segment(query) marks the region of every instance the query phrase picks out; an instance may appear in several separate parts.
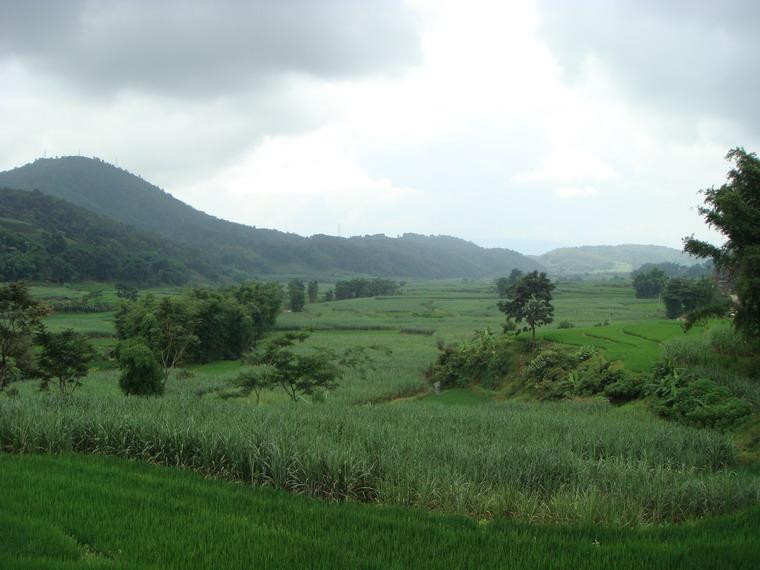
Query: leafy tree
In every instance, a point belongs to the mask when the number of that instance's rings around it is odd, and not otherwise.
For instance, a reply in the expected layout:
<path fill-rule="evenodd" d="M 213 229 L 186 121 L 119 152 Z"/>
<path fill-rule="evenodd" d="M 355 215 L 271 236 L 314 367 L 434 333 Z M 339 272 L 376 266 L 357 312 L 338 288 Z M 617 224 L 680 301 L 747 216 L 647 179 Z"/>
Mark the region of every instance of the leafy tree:
<path fill-rule="evenodd" d="M 504 297 L 509 289 L 510 285 L 508 277 L 501 277 L 495 280 L 495 286 L 496 292 L 499 297 Z"/>
<path fill-rule="evenodd" d="M 288 293 L 291 311 L 296 312 L 302 312 L 305 304 L 305 287 L 302 281 L 298 279 L 292 279 L 288 285 Z"/>
<path fill-rule="evenodd" d="M 335 297 L 334 290 L 330 289 L 325 292 L 324 296 L 324 300 L 327 302 L 333 301 Z"/>
<path fill-rule="evenodd" d="M 270 341 L 261 353 L 252 355 L 245 360 L 248 364 L 259 367 L 258 371 L 249 375 L 237 383 L 248 393 L 267 386 L 278 385 L 286 392 L 293 401 L 297 401 L 300 396 L 313 396 L 320 391 L 335 389 L 339 381 L 348 370 L 356 369 L 363 373 L 373 365 L 366 347 L 351 347 L 340 353 L 324 347 L 310 347 L 309 353 L 303 350 L 293 350 L 296 343 L 302 343 L 309 338 L 310 332 L 286 333 Z M 378 347 L 368 347 L 372 349 L 383 350 Z"/>
<path fill-rule="evenodd" d="M 526 322 L 521 331 L 532 330 L 532 346 L 535 350 L 536 343 L 535 328 L 551 323 L 553 318 L 552 292 L 556 287 L 543 272 L 534 271 L 524 276 L 507 291 L 505 300 L 498 303 L 498 308 L 506 314 L 508 326 L 513 321 L 517 323 Z"/>
<path fill-rule="evenodd" d="M 653 268 L 648 271 L 637 273 L 633 280 L 633 285 L 635 292 L 637 298 L 656 298 L 660 296 L 664 289 L 668 281 L 668 277 L 662 269 L 657 268 Z"/>
<path fill-rule="evenodd" d="M 44 305 L 34 300 L 25 284 L 17 282 L 0 287 L 0 390 L 4 389 L 11 381 L 18 378 L 21 374 L 30 372 L 32 368 L 31 347 L 34 331 L 40 327 L 42 318 L 49 313 L 49 309 Z"/>
<path fill-rule="evenodd" d="M 88 372 L 89 364 L 95 355 L 95 350 L 83 334 L 75 332 L 71 328 L 58 333 L 43 331 L 38 334 L 37 339 L 41 347 L 38 365 L 39 373 L 42 380 L 40 390 L 47 391 L 53 381 L 57 381 L 58 389 L 60 395 L 63 399 L 73 393 L 81 384 L 81 380 Z"/>
<path fill-rule="evenodd" d="M 663 301 L 665 305 L 667 318 L 674 319 L 684 315 L 711 307 L 711 311 L 721 307 L 721 315 L 726 312 L 728 307 L 721 297 L 714 282 L 706 278 L 695 280 L 680 278 L 674 278 L 669 280 L 663 292 Z"/>
<path fill-rule="evenodd" d="M 159 303 L 156 311 L 151 315 L 151 319 L 147 324 L 148 330 L 146 336 L 149 344 L 161 365 L 163 370 L 163 382 L 167 381 L 170 372 L 183 358 L 188 351 L 198 342 L 198 338 L 194 332 L 194 317 L 187 304 L 164 297 Z"/>
<path fill-rule="evenodd" d="M 315 280 L 308 282 L 307 291 L 307 295 L 310 303 L 315 303 L 318 298 L 318 282 Z"/>
<path fill-rule="evenodd" d="M 256 398 L 256 404 L 260 404 L 260 396 L 263 391 L 278 385 L 278 377 L 274 368 L 269 366 L 261 366 L 257 368 L 249 368 L 240 373 L 233 383 L 239 387 L 243 395 L 248 395 L 255 392 Z"/>
<path fill-rule="evenodd" d="M 121 373 L 119 380 L 119 386 L 126 395 L 163 395 L 165 388 L 164 376 L 162 369 L 153 352 L 146 344 L 139 340 L 132 339 L 120 343 L 117 349 L 117 357 Z"/>
<path fill-rule="evenodd" d="M 737 296 L 734 320 L 734 327 L 748 339 L 760 339 L 760 161 L 754 153 L 748 153 L 742 148 L 734 148 L 728 152 L 726 159 L 734 164 L 727 175 L 727 182 L 720 187 L 703 190 L 704 205 L 698 208 L 708 225 L 726 236 L 726 242 L 720 247 L 689 237 L 684 239 L 685 251 L 699 257 L 712 259 L 720 275 Z"/>

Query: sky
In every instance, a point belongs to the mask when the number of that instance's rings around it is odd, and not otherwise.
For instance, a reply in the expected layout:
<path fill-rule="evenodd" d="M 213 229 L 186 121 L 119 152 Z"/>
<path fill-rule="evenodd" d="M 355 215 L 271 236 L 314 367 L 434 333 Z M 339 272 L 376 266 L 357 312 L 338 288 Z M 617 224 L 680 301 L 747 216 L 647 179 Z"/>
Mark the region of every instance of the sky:
<path fill-rule="evenodd" d="M 732 146 L 760 151 L 760 33 L 760 2 L 687 0 L 494 0 L 208 0 L 0 0 L 0 171 L 21 165 L 43 156 L 94 155 L 139 175 L 199 209 L 228 220 L 302 234 L 352 235 L 417 233 L 455 235 L 488 247 L 508 247 L 532 255 L 560 246 L 649 243 L 679 247 L 685 235 L 720 241 L 698 216 L 699 190 L 722 184 L 729 166 L 723 157 Z"/>

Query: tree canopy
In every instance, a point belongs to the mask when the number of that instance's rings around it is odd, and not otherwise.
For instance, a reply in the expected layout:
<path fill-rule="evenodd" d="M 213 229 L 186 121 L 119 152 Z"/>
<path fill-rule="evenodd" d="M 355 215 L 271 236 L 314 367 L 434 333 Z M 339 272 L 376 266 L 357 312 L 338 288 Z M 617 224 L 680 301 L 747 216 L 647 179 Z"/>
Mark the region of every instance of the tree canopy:
<path fill-rule="evenodd" d="M 717 246 L 690 236 L 684 239 L 685 251 L 699 257 L 712 259 L 721 278 L 729 288 L 735 292 L 737 298 L 734 321 L 735 329 L 748 338 L 760 339 L 760 161 L 754 153 L 749 153 L 742 148 L 734 148 L 728 152 L 726 159 L 734 165 L 728 172 L 727 182 L 718 188 L 710 188 L 702 191 L 704 203 L 698 210 L 709 226 L 722 234 L 727 239 L 722 246 Z"/>
<path fill-rule="evenodd" d="M 552 291 L 557 286 L 549 280 L 545 273 L 534 271 L 520 278 L 505 294 L 505 299 L 498 304 L 499 309 L 507 316 L 508 323 L 514 322 L 518 324 L 524 322 L 523 331 L 532 330 L 532 345 L 535 349 L 536 339 L 535 333 L 536 328 L 551 323 L 553 319 Z"/>

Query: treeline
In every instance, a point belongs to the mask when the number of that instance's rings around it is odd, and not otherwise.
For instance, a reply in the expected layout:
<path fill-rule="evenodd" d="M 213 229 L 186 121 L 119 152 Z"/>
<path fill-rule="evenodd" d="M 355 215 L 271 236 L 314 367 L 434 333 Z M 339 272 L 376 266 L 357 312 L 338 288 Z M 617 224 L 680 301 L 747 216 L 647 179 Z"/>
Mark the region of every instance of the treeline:
<path fill-rule="evenodd" d="M 661 266 L 654 266 L 647 270 L 635 272 L 633 283 L 637 298 L 661 298 L 664 304 L 667 318 L 675 319 L 685 314 L 694 314 L 706 308 L 724 307 L 726 312 L 730 305 L 729 300 L 720 290 L 716 282 L 708 277 L 693 278 L 683 277 L 671 277 Z M 682 273 L 671 269 L 671 274 Z M 707 264 L 701 268 L 706 268 Z"/>
<path fill-rule="evenodd" d="M 397 282 L 391 280 L 379 278 L 371 279 L 357 278 L 355 279 L 340 281 L 335 284 L 334 294 L 336 300 L 340 300 L 367 297 L 395 295 L 399 294 L 401 285 Z"/>
<path fill-rule="evenodd" d="M 259 338 L 273 326 L 284 296 L 278 283 L 248 283 L 239 286 L 219 288 L 193 288 L 179 296 L 158 298 L 150 294 L 144 295 L 137 300 L 124 302 L 116 314 L 115 320 L 118 337 L 122 340 L 139 339 L 149 347 L 166 370 L 179 363 L 204 363 L 216 360 L 238 359 L 247 351 L 251 349 Z"/>
<path fill-rule="evenodd" d="M 218 275 L 218 266 L 189 247 L 173 244 L 161 238 L 150 236 L 123 224 L 107 220 L 62 200 L 56 199 L 35 191 L 29 192 L 4 188 L 0 190 L 0 281 L 36 280 L 61 283 L 85 280 L 110 281 L 123 281 L 142 284 L 184 284 L 195 274 L 214 281 Z"/>

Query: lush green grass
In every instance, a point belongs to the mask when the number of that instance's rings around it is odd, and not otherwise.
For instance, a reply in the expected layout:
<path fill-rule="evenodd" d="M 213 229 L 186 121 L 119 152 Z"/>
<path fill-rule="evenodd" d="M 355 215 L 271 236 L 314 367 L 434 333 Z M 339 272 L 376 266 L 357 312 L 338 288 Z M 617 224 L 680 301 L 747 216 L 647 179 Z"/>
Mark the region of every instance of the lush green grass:
<path fill-rule="evenodd" d="M 118 455 L 191 468 L 230 479 L 333 499 L 348 499 L 386 504 L 417 506 L 484 517 L 504 517 L 536 522 L 567 522 L 636 525 L 665 522 L 727 512 L 760 503 L 760 480 L 754 475 L 732 470 L 734 451 L 731 442 L 720 434 L 659 421 L 640 408 L 617 409 L 603 402 L 547 404 L 511 402 L 470 405 L 426 405 L 422 403 L 349 407 L 343 404 L 261 406 L 196 397 L 189 388 L 185 392 L 156 399 L 92 396 L 61 402 L 54 398 L 24 397 L 0 400 L 0 450 L 23 452 L 75 452 Z"/>
<path fill-rule="evenodd" d="M 579 527 L 545 527 L 502 521 L 482 525 L 469 518 L 435 515 L 412 509 L 376 508 L 353 504 L 329 504 L 268 489 L 256 489 L 203 479 L 195 474 L 104 457 L 69 457 L 12 456 L 0 454 L 0 485 L 14 492 L 0 494 L 0 565 L 4 568 L 159 568 L 163 569 L 230 568 L 594 568 L 606 569 L 695 568 L 755 568 L 760 555 L 760 509 L 694 524 L 637 530 Z"/>

